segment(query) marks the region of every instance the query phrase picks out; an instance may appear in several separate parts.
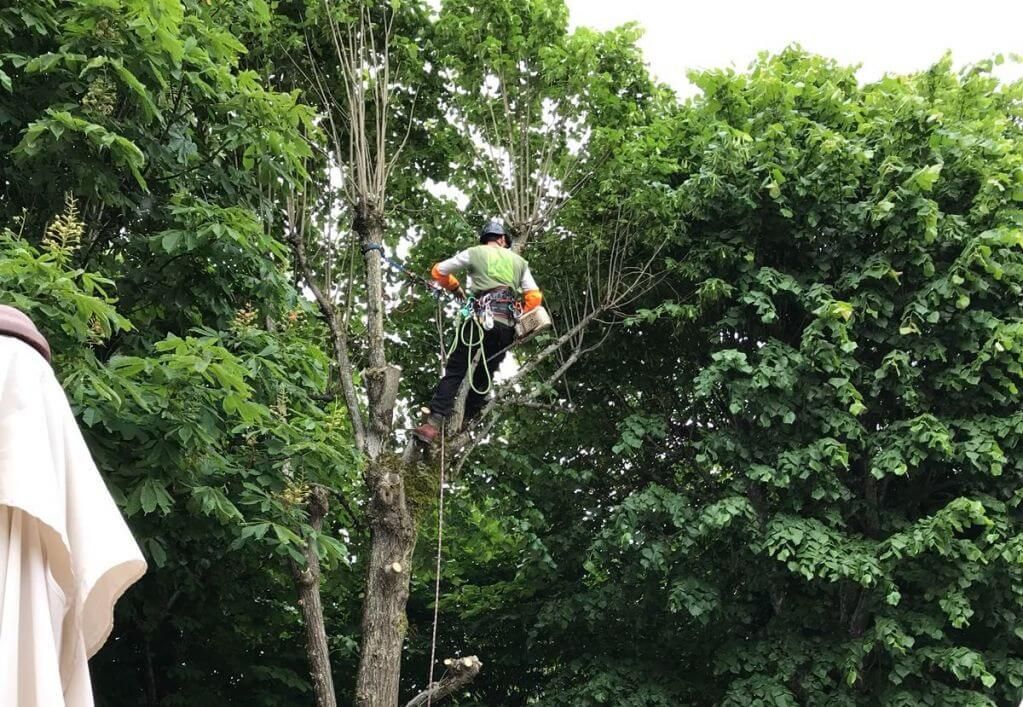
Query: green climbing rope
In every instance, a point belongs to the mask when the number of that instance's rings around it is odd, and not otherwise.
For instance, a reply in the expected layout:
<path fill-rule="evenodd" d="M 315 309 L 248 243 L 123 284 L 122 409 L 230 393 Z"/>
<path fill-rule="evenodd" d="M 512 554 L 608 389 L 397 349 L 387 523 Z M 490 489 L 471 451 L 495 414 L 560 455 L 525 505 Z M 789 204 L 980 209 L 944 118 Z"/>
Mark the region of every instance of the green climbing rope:
<path fill-rule="evenodd" d="M 455 323 L 455 335 L 447 354 L 448 359 L 460 342 L 467 348 L 468 362 L 467 373 L 471 390 L 478 395 L 488 395 L 493 385 L 492 377 L 484 346 L 485 330 L 472 310 L 472 299 L 471 295 L 460 311 Z M 474 345 L 479 353 L 480 360 L 477 365 L 482 365 L 486 379 L 486 387 L 481 390 L 475 386 Z"/>

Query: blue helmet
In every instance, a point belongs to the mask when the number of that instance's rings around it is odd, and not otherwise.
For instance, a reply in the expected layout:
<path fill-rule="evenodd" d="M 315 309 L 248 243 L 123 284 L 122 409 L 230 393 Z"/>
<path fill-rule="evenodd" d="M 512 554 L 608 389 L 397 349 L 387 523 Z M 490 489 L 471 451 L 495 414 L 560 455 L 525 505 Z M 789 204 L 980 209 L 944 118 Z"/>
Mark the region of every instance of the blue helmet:
<path fill-rule="evenodd" d="M 493 240 L 500 236 L 505 236 L 506 246 L 510 248 L 512 239 L 500 222 L 496 220 L 489 220 L 480 231 L 480 243 L 485 244 Z"/>

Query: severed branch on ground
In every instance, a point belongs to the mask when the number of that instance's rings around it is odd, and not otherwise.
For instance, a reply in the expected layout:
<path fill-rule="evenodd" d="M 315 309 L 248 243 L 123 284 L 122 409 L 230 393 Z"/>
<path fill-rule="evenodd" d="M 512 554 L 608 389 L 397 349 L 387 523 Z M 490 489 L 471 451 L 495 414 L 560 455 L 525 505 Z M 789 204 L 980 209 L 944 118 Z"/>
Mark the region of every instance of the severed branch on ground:
<path fill-rule="evenodd" d="M 475 678 L 482 668 L 482 663 L 476 655 L 460 658 L 449 658 L 444 661 L 447 670 L 440 680 L 431 684 L 427 689 L 417 695 L 406 703 L 405 707 L 422 707 L 429 703 L 435 704 L 466 686 Z"/>

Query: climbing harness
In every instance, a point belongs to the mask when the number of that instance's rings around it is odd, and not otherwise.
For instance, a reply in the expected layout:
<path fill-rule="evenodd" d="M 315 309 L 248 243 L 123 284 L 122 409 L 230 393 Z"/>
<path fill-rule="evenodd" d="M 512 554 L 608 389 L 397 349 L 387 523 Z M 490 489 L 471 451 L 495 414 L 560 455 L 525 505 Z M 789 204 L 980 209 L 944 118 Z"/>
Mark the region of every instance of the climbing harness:
<path fill-rule="evenodd" d="M 520 310 L 511 291 L 503 289 L 487 292 L 478 297 L 470 293 L 466 298 L 456 317 L 455 334 L 451 345 L 447 352 L 447 356 L 451 355 L 460 343 L 466 347 L 468 352 L 469 369 L 467 373 L 471 390 L 478 395 L 488 395 L 494 385 L 484 346 L 485 333 L 495 327 L 495 311 L 506 316 L 510 315 L 513 320 L 517 322 L 520 316 Z M 487 383 L 482 390 L 475 386 L 475 367 L 473 363 L 478 355 L 480 360 L 476 365 L 482 366 Z"/>
<path fill-rule="evenodd" d="M 506 287 L 484 293 L 478 301 L 479 307 L 484 312 L 484 330 L 491 330 L 494 325 L 493 319 L 495 314 L 509 317 L 514 321 L 520 317 L 520 308 L 512 291 Z"/>

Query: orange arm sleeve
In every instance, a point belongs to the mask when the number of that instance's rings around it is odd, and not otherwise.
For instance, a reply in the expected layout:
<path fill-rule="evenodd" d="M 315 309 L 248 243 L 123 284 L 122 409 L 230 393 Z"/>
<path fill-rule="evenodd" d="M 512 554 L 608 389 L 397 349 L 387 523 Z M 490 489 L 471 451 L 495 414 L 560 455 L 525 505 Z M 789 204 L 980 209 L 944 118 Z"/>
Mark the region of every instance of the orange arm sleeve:
<path fill-rule="evenodd" d="M 438 269 L 438 265 L 434 265 L 431 271 L 431 276 L 440 286 L 449 291 L 454 291 L 461 285 L 458 279 L 452 275 L 445 275 L 440 273 Z"/>
<path fill-rule="evenodd" d="M 528 290 L 523 293 L 524 303 L 523 311 L 527 312 L 539 306 L 543 300 L 543 298 L 540 290 L 536 289 L 537 290 Z"/>

